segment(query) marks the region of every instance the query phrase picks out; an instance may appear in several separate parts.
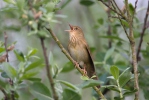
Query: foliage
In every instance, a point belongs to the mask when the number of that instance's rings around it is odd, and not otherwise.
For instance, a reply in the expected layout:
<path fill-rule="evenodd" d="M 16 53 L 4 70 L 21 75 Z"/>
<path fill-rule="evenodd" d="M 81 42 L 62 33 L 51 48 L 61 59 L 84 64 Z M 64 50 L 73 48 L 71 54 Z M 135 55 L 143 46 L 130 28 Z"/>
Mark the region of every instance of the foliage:
<path fill-rule="evenodd" d="M 117 18 L 106 17 L 109 12 L 100 4 L 93 0 L 81 0 L 77 3 L 76 1 L 68 0 L 63 1 L 59 0 L 4 0 L 3 1 L 6 5 L 0 9 L 0 33 L 1 37 L 0 44 L 0 91 L 4 90 L 6 94 L 0 94 L 0 99 L 4 100 L 4 96 L 8 98 L 8 100 L 13 96 L 15 100 L 54 100 L 52 89 L 50 84 L 44 67 L 46 66 L 43 59 L 43 55 L 41 49 L 41 45 L 37 43 L 39 39 L 46 39 L 46 43 L 47 52 L 50 51 L 48 57 L 49 65 L 52 78 L 54 81 L 54 88 L 58 94 L 59 100 L 87 100 L 89 95 L 84 96 L 82 90 L 95 86 L 101 85 L 101 89 L 103 93 L 107 99 L 124 100 L 128 95 L 131 96 L 137 91 L 134 87 L 134 77 L 132 65 L 130 46 L 129 40 L 127 39 L 123 29 L 121 26 L 121 23 L 127 28 L 129 27 L 129 23 L 125 19 L 120 23 Z M 93 54 L 94 62 L 99 80 L 94 80 L 84 76 L 82 76 L 79 79 L 74 77 L 74 74 L 78 73 L 71 62 L 69 62 L 59 50 L 46 29 L 47 28 L 51 27 L 54 32 L 58 34 L 61 41 L 64 46 L 67 38 L 63 31 L 67 22 L 74 23 L 77 25 L 81 24 L 84 31 L 92 53 Z M 139 68 L 139 84 L 141 91 L 145 96 L 139 100 L 149 99 L 148 92 L 148 88 L 149 83 L 148 81 L 149 77 L 148 72 L 148 62 L 149 58 L 148 56 L 149 52 L 148 39 L 149 35 L 145 34 L 143 44 L 143 48 L 141 48 L 142 59 L 138 62 Z M 138 41 L 140 38 L 141 23 L 138 18 L 134 15 L 133 24 L 134 22 L 133 28 L 135 40 Z M 128 4 L 131 15 L 139 12 L 135 12 L 135 9 L 132 4 Z M 100 97 L 93 90 L 91 97 L 95 100 Z M 15 37 L 22 35 L 16 33 L 24 33 L 21 39 L 16 42 Z M 25 41 L 28 41 L 28 44 L 24 44 L 19 41 L 25 37 Z M 109 91 L 109 93 L 113 93 L 114 90 L 116 94 L 112 96 L 111 95 L 107 95 L 105 91 Z M 2 33 L 6 32 L 8 36 L 8 39 L 4 38 Z M 9 33 L 14 32 L 14 38 L 13 40 L 9 34 Z M 13 58 L 13 60 L 7 61 L 7 50 L 8 52 L 8 59 Z M 19 45 L 20 43 L 23 50 L 19 49 L 18 43 Z M 117 15 L 111 11 L 111 16 Z M 77 11 L 71 6 L 76 6 Z M 32 48 L 27 49 L 26 46 L 26 45 Z M 5 47 L 6 40 L 7 40 L 7 47 Z M 83 80 L 81 81 L 78 85 L 78 80 Z M 7 25 L 8 22 L 11 25 Z M 90 33 L 96 33 L 94 34 L 88 34 Z M 70 73 L 74 73 L 73 76 Z M 74 81 L 70 81 L 71 78 Z M 108 2 L 104 0 L 106 3 Z M 83 98 L 87 97 L 87 99 Z"/>

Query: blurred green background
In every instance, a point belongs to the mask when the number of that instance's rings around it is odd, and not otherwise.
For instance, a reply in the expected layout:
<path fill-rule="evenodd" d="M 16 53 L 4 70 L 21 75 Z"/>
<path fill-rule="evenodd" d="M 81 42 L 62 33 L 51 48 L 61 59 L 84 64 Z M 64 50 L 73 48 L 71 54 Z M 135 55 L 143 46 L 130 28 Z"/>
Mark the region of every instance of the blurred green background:
<path fill-rule="evenodd" d="M 87 41 L 90 47 L 91 53 L 95 63 L 96 71 L 98 75 L 100 80 L 104 82 L 104 84 L 116 84 L 112 81 L 108 81 L 110 80 L 106 78 L 111 75 L 110 72 L 110 65 L 116 65 L 122 72 L 127 68 L 133 66 L 130 64 L 131 60 L 131 54 L 130 45 L 128 40 L 118 20 L 113 18 L 108 18 L 108 10 L 103 4 L 98 1 L 94 0 L 59 0 L 61 1 L 55 0 L 51 1 L 43 0 L 32 0 L 35 8 L 38 11 L 43 11 L 49 9 L 53 10 L 55 8 L 59 8 L 54 13 L 52 17 L 53 21 L 51 21 L 49 26 L 43 22 L 45 26 L 51 28 L 65 48 L 67 49 L 68 41 L 69 37 L 67 32 L 63 31 L 69 28 L 69 24 L 80 26 L 84 32 Z M 28 5 L 26 0 L 17 0 L 13 2 L 19 2 L 17 7 L 14 6 L 12 2 L 14 0 L 5 0 L 0 2 L 0 41 L 4 41 L 4 32 L 6 32 L 8 36 L 8 45 L 15 41 L 18 41 L 15 45 L 15 49 L 17 49 L 25 54 L 32 48 L 36 48 L 37 50 L 36 56 L 43 58 L 42 50 L 40 41 L 37 35 L 28 35 L 33 30 L 30 27 L 29 23 L 34 20 L 30 17 L 26 18 L 31 12 Z M 64 71 L 59 73 L 56 78 L 58 80 L 64 80 L 73 84 L 77 86 L 82 83 L 81 76 L 77 71 L 71 64 L 66 64 L 70 61 L 66 57 L 62 52 L 50 35 L 49 34 L 49 38 L 45 39 L 46 43 L 47 52 L 49 59 L 53 55 L 51 64 L 58 67 L 59 70 L 61 70 L 65 67 L 68 67 L 73 70 Z M 147 94 L 149 90 L 147 86 L 149 85 L 148 78 L 148 71 L 149 64 L 148 60 L 149 60 L 148 44 L 149 40 L 148 39 L 149 35 L 146 33 L 142 47 L 141 56 L 141 61 L 139 61 L 139 69 L 140 77 L 139 75 L 140 91 L 140 100 L 145 100 L 145 98 L 149 98 Z M 134 20 L 134 33 L 137 44 L 140 37 L 140 33 L 142 29 L 142 21 L 145 15 L 147 0 L 143 0 L 144 3 L 138 2 L 137 15 Z M 34 96 L 30 93 L 28 88 L 23 88 L 16 90 L 19 95 L 19 100 L 36 100 Z M 95 94 L 91 88 L 87 88 L 82 90 L 81 96 L 82 100 L 97 100 L 93 96 Z M 32 71 L 38 71 L 37 77 L 41 78 L 41 82 L 45 84 L 49 88 L 49 84 L 46 76 L 46 72 L 44 67 L 39 67 Z M 10 51 L 9 54 L 10 64 L 13 66 L 18 66 L 19 63 L 13 51 Z M 113 97 L 118 95 L 118 93 L 111 91 L 107 91 L 106 96 L 110 100 L 114 100 Z M 107 52 L 110 48 L 114 48 L 114 51 L 109 56 L 108 60 L 104 62 L 104 58 Z M 133 79 L 127 84 L 126 88 L 133 89 Z M 62 85 L 58 87 L 60 95 L 64 87 L 66 86 Z M 8 80 L 1 77 L 0 79 L 2 82 L 0 83 L 7 83 Z M 132 100 L 133 95 L 125 97 L 126 100 Z M 117 0 L 118 5 L 122 8 L 122 2 Z M 23 79 L 24 84 L 28 85 L 31 83 Z M 135 0 L 130 0 L 134 5 Z M 1 92 L 0 99 L 2 99 L 3 95 Z M 40 8 L 39 5 L 43 5 L 43 8 Z M 110 15 L 115 15 L 112 11 Z M 140 18 L 140 13 L 142 15 Z M 38 22 L 42 22 L 41 20 Z M 148 33 L 148 31 L 145 32 Z"/>

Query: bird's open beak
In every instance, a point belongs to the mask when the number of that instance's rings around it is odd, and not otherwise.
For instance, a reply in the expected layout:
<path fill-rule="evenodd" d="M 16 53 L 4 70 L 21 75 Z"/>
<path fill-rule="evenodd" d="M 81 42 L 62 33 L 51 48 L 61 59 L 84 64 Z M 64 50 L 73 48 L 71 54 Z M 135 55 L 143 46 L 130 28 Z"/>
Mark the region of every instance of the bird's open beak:
<path fill-rule="evenodd" d="M 70 30 L 64 30 L 69 32 L 73 30 L 73 26 L 69 24 Z"/>

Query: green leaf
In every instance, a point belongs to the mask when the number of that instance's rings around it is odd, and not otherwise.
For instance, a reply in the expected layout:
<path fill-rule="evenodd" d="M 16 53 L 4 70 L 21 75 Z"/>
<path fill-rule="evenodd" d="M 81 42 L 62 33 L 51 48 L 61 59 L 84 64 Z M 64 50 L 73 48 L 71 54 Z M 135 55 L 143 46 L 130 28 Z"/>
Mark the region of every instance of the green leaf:
<path fill-rule="evenodd" d="M 63 70 L 62 68 L 61 72 L 65 73 L 70 71 L 74 69 L 74 65 L 70 62 L 68 62 L 63 66 Z"/>
<path fill-rule="evenodd" d="M 107 88 L 114 91 L 119 92 L 121 92 L 117 89 L 119 88 L 115 85 L 106 85 L 101 87 L 106 88 Z"/>
<path fill-rule="evenodd" d="M 89 80 L 89 78 L 85 76 L 81 76 L 81 79 L 84 80 Z"/>
<path fill-rule="evenodd" d="M 110 71 L 113 76 L 115 79 L 116 81 L 119 77 L 119 69 L 115 66 L 111 66 Z"/>
<path fill-rule="evenodd" d="M 64 90 L 62 94 L 63 98 L 62 100 L 81 100 L 81 96 L 78 94 L 79 93 L 71 89 L 67 88 L 65 89 Z"/>
<path fill-rule="evenodd" d="M 114 100 L 123 100 L 125 99 L 118 97 L 120 96 L 116 96 L 115 98 L 114 96 Z"/>
<path fill-rule="evenodd" d="M 90 0 L 81 0 L 80 3 L 81 4 L 85 6 L 90 6 L 94 4 L 94 2 Z"/>
<path fill-rule="evenodd" d="M 115 49 L 115 47 L 112 47 L 112 48 L 108 50 L 104 58 L 105 63 L 110 57 L 113 53 Z"/>
<path fill-rule="evenodd" d="M 130 71 L 129 71 L 130 67 L 128 68 L 124 71 L 122 73 L 119 77 L 119 83 L 122 88 L 131 78 L 132 74 Z"/>
<path fill-rule="evenodd" d="M 30 90 L 31 94 L 38 99 L 34 99 L 37 100 L 55 100 L 49 96 L 42 94 L 39 92 L 32 90 Z"/>
<path fill-rule="evenodd" d="M 39 78 L 28 78 L 27 80 L 33 81 L 37 81 L 37 82 L 42 80 Z"/>
<path fill-rule="evenodd" d="M 106 78 L 113 79 L 114 81 L 114 77 L 113 76 L 109 76 Z"/>
<path fill-rule="evenodd" d="M 37 94 L 44 96 L 48 96 L 47 97 L 49 96 L 50 98 L 51 94 L 49 90 L 43 83 L 39 82 L 35 82 L 31 85 L 30 86 L 30 90 L 33 90 L 37 92 Z M 44 98 L 43 100 L 45 100 Z"/>
<path fill-rule="evenodd" d="M 129 3 L 129 10 L 132 15 L 134 15 L 135 11 L 135 9 L 131 3 Z"/>
<path fill-rule="evenodd" d="M 137 89 L 132 90 L 134 91 L 127 91 L 122 95 L 126 96 L 134 94 L 137 90 Z"/>
<path fill-rule="evenodd" d="M 37 34 L 38 31 L 36 30 L 32 31 L 31 30 L 28 34 L 28 36 L 34 35 Z"/>
<path fill-rule="evenodd" d="M 17 4 L 13 1 L 15 0 L 2 0 L 5 2 L 9 4 Z"/>
<path fill-rule="evenodd" d="M 2 80 L 0 80 L 0 86 L 4 88 L 6 87 L 4 86 L 7 86 L 6 82 Z"/>
<path fill-rule="evenodd" d="M 79 88 L 78 88 L 74 85 L 66 81 L 60 80 L 56 80 L 59 82 L 70 88 L 75 90 L 79 90 Z"/>
<path fill-rule="evenodd" d="M 17 77 L 17 73 L 16 69 L 11 66 L 10 64 L 5 62 L 4 64 L 3 62 L 3 69 L 10 78 L 14 78 Z"/>
<path fill-rule="evenodd" d="M 41 59 L 37 61 L 30 64 L 26 67 L 25 71 L 28 71 L 33 69 L 37 67 L 42 65 L 43 63 L 43 59 L 42 61 Z"/>
<path fill-rule="evenodd" d="M 92 79 L 85 81 L 81 84 L 81 88 L 86 88 L 95 86 L 99 86 L 102 82 L 98 80 L 95 80 Z"/>
<path fill-rule="evenodd" d="M 29 73 L 22 74 L 24 75 L 19 79 L 21 80 L 25 79 L 29 79 L 36 75 L 37 74 L 39 73 L 37 72 L 31 72 Z"/>
<path fill-rule="evenodd" d="M 49 36 L 49 34 L 46 34 L 48 33 L 44 30 L 39 30 L 38 32 L 38 36 L 42 38 L 48 38 Z"/>
<path fill-rule="evenodd" d="M 49 58 L 49 62 L 52 67 L 53 67 L 53 61 L 54 63 L 53 56 L 53 55 L 51 51 L 50 50 Z"/>
<path fill-rule="evenodd" d="M 98 19 L 98 23 L 102 25 L 103 25 L 104 21 L 103 18 L 99 18 L 101 19 Z"/>
<path fill-rule="evenodd" d="M 0 53 L 4 51 L 5 51 L 5 49 L 1 47 L 0 48 Z"/>
<path fill-rule="evenodd" d="M 37 53 L 38 50 L 34 48 L 33 48 L 30 50 L 29 51 L 27 55 L 27 57 L 33 56 L 33 55 Z"/>
<path fill-rule="evenodd" d="M 25 0 L 16 0 L 16 4 L 20 11 L 21 9 L 23 12 L 23 7 L 24 7 L 26 3 L 25 4 Z"/>
<path fill-rule="evenodd" d="M 51 2 L 47 3 L 45 6 L 45 8 L 48 12 L 52 12 L 53 11 L 55 7 L 55 3 Z"/>
<path fill-rule="evenodd" d="M 53 75 L 54 73 L 53 78 L 56 78 L 59 72 L 59 69 L 57 65 L 56 64 L 53 68 Z"/>
<path fill-rule="evenodd" d="M 126 20 L 121 20 L 123 25 L 128 28 L 129 26 L 128 22 L 124 21 Z"/>
<path fill-rule="evenodd" d="M 2 72 L 1 75 L 3 78 L 10 78 L 7 74 L 6 72 Z"/>
<path fill-rule="evenodd" d="M 14 52 L 18 60 L 24 62 L 25 61 L 24 54 L 21 52 L 17 50 L 14 50 Z"/>

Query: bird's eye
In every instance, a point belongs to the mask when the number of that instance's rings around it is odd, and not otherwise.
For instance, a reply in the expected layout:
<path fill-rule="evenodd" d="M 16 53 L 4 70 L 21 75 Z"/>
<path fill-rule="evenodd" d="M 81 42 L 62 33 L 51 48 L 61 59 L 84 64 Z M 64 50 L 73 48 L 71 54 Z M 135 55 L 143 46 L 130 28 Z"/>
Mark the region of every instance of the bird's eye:
<path fill-rule="evenodd" d="M 78 28 L 74 28 L 74 30 L 78 30 Z"/>

